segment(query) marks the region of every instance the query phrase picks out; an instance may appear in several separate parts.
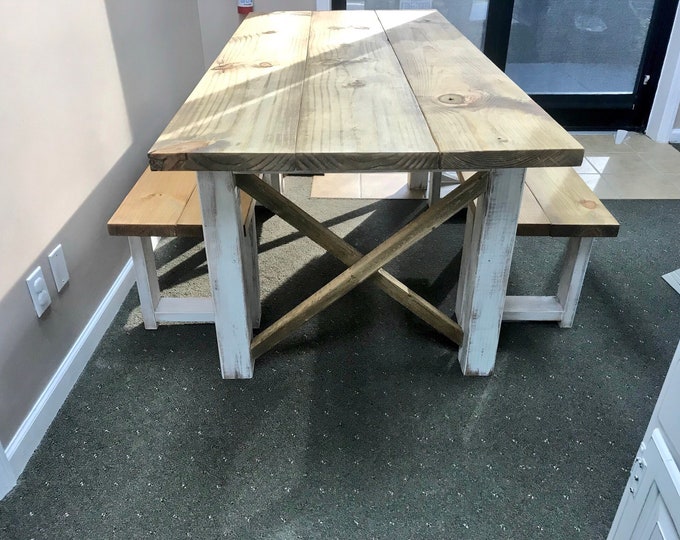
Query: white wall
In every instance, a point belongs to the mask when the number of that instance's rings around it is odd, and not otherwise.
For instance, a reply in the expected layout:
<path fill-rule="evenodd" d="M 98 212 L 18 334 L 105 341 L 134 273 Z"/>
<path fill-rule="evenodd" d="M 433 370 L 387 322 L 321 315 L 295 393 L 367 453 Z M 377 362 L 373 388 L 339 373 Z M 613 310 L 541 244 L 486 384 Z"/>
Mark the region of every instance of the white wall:
<path fill-rule="evenodd" d="M 236 0 L 198 0 L 205 62 L 206 69 L 210 66 L 245 16 L 237 14 Z M 275 0 L 254 0 L 254 12 L 269 12 L 279 10 L 293 11 L 298 10 L 316 10 L 316 0 L 289 0 L 282 2 Z"/>
<path fill-rule="evenodd" d="M 147 150 L 193 87 L 204 69 L 197 0 L 8 0 L 2 3 L 3 16 L 0 20 L 0 58 L 3 67 L 0 88 L 0 123 L 4 134 L 0 143 L 0 232 L 0 429 L 0 440 L 6 448 L 129 257 L 125 239 L 108 237 L 105 223 L 144 168 Z M 53 305 L 40 320 L 36 317 L 23 280 L 37 263 L 47 270 L 47 284 L 53 299 Z M 57 244 L 62 243 L 71 275 L 71 283 L 58 295 L 50 273 L 46 254 Z"/>

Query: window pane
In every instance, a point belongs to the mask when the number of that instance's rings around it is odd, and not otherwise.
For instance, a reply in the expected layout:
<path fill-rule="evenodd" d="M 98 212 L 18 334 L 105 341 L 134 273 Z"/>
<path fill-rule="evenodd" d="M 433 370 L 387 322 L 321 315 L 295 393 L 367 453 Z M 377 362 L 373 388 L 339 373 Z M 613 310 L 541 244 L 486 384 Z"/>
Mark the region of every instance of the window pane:
<path fill-rule="evenodd" d="M 631 94 L 634 89 L 654 2 L 649 0 L 515 0 L 506 68 L 506 73 L 529 94 Z"/>
<path fill-rule="evenodd" d="M 486 23 L 488 0 L 347 0 L 347 9 L 385 10 L 390 9 L 437 9 L 457 28 L 480 49 L 482 48 Z"/>

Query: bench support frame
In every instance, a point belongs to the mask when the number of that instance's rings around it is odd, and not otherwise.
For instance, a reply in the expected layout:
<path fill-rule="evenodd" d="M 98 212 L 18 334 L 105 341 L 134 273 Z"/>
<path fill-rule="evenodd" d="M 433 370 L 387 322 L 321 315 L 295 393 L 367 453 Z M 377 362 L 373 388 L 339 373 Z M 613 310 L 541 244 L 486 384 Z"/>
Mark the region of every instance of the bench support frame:
<path fill-rule="evenodd" d="M 569 237 L 563 260 L 557 294 L 554 296 L 506 295 L 502 320 L 506 322 L 511 321 L 555 321 L 563 328 L 572 328 L 590 256 L 594 237 Z M 441 187 L 441 173 L 432 173 L 429 178 L 429 194 L 428 201 L 430 205 L 439 200 Z M 472 235 L 475 209 L 471 204 L 468 208 L 468 220 L 465 231 L 463 254 L 463 261 L 467 260 L 466 253 L 469 249 Z M 461 313 L 463 297 L 465 270 L 462 270 L 460 283 L 456 306 L 456 312 Z"/>
<path fill-rule="evenodd" d="M 158 278 L 158 273 L 151 237 L 128 236 L 143 320 L 145 329 L 157 329 L 159 324 L 166 323 L 215 323 L 215 311 L 212 297 L 168 297 L 162 296 Z M 243 226 L 238 225 L 242 232 L 239 236 L 240 248 L 244 255 L 243 271 L 249 318 L 253 328 L 259 327 L 261 312 L 260 307 L 259 272 L 257 254 L 257 242 L 255 218 L 252 214 Z"/>
<path fill-rule="evenodd" d="M 553 296 L 506 296 L 503 318 L 504 321 L 557 321 L 562 328 L 568 328 L 572 327 L 586 272 L 594 239 L 589 237 L 574 237 L 569 239 L 565 252 L 557 294 Z"/>

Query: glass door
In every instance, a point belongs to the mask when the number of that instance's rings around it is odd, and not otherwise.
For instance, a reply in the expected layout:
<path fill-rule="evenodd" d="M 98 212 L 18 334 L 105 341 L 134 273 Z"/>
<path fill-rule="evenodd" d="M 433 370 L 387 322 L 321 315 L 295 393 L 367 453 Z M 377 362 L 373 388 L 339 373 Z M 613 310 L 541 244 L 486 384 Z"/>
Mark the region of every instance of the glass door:
<path fill-rule="evenodd" d="M 498 54 L 498 60 L 508 75 L 561 123 L 572 129 L 607 128 L 639 130 L 644 128 L 651 108 L 678 0 L 519 0 L 515 0 L 509 20 L 502 22 L 509 27 L 507 47 Z"/>
<path fill-rule="evenodd" d="M 677 6 L 678 0 L 369 0 L 333 0 L 333 9 L 437 9 L 560 123 L 570 129 L 617 129 L 642 130 L 646 125 L 660 73 Z"/>
<path fill-rule="evenodd" d="M 437 9 L 472 42 L 482 50 L 484 46 L 484 36 L 488 4 L 488 0 L 332 0 L 332 9 L 363 10 L 433 9 Z"/>

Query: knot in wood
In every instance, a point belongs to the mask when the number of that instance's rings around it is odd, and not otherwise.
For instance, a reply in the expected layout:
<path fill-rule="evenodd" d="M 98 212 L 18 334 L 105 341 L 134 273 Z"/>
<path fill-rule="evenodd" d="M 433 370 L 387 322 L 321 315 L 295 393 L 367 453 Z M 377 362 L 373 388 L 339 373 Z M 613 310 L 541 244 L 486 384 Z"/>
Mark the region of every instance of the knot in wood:
<path fill-rule="evenodd" d="M 449 105 L 459 105 L 464 103 L 464 97 L 459 94 L 445 94 L 440 96 L 439 96 L 438 100 L 443 103 Z"/>
<path fill-rule="evenodd" d="M 594 209 L 597 207 L 597 203 L 592 200 L 581 200 L 581 205 L 588 209 Z"/>
<path fill-rule="evenodd" d="M 346 87 L 357 88 L 363 87 L 367 85 L 366 84 L 364 81 L 359 80 L 355 80 L 345 85 Z"/>
<path fill-rule="evenodd" d="M 484 99 L 484 93 L 476 92 L 466 94 L 450 93 L 444 94 L 438 97 L 438 101 L 444 104 L 452 106 L 457 106 L 459 107 L 475 105 Z"/>
<path fill-rule="evenodd" d="M 225 72 L 239 67 L 243 64 L 237 63 L 224 63 L 219 61 L 210 69 L 214 71 Z"/>
<path fill-rule="evenodd" d="M 273 66 L 270 62 L 266 62 L 264 61 L 257 64 L 256 63 L 255 67 L 266 68 L 272 67 Z"/>

